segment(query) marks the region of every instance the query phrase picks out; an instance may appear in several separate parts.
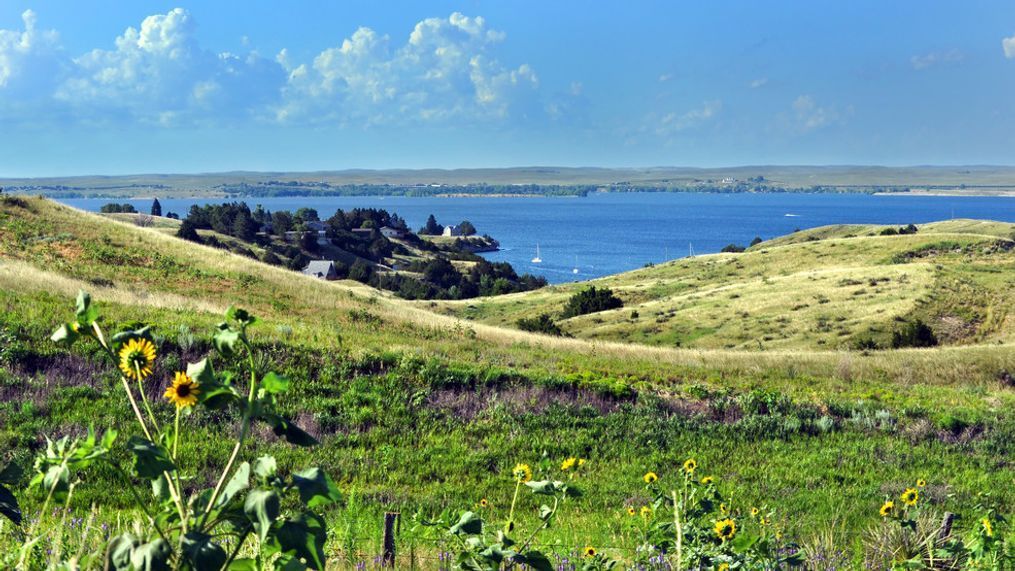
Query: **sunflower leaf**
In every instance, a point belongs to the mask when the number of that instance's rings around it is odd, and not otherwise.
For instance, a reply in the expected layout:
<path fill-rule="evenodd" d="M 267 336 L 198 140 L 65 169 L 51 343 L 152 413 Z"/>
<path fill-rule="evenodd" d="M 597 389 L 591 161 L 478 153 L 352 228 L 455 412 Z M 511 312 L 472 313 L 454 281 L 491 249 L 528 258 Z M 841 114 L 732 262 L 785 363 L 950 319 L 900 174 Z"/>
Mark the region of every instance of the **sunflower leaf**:
<path fill-rule="evenodd" d="M 165 448 L 138 436 L 133 436 L 128 441 L 127 448 L 134 456 L 134 464 L 138 475 L 143 478 L 150 479 L 161 477 L 162 473 L 176 470 L 168 452 Z"/>

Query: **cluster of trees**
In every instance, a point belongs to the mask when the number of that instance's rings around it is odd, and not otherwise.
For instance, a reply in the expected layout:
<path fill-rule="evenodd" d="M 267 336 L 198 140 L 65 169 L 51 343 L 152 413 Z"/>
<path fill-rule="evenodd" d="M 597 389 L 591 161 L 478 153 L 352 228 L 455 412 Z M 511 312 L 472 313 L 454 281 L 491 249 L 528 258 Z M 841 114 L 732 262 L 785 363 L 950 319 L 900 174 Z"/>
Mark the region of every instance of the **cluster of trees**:
<path fill-rule="evenodd" d="M 137 213 L 136 207 L 128 203 L 108 203 L 100 206 L 100 213 Z"/>
<path fill-rule="evenodd" d="M 468 251 L 457 251 L 444 244 L 441 249 L 409 231 L 407 223 L 398 215 L 381 209 L 365 208 L 338 210 L 330 218 L 322 221 L 317 211 L 308 207 L 294 211 L 266 211 L 259 204 L 253 211 L 243 202 L 193 206 L 176 234 L 187 240 L 223 246 L 211 237 L 202 238 L 197 231 L 203 228 L 263 247 L 262 261 L 301 271 L 314 255 L 332 253 L 325 249 L 330 246 L 357 257 L 350 265 L 336 260 L 335 266 L 339 276 L 395 292 L 408 299 L 460 299 L 525 291 L 545 286 L 546 279 L 526 274 L 519 276 L 509 263 L 502 262 L 492 263 Z M 406 244 L 428 255 L 400 269 L 415 275 L 387 270 L 386 263 L 394 254 L 410 254 Z M 391 241 L 379 231 L 385 226 L 403 232 L 399 242 Z M 468 270 L 461 270 L 452 263 L 451 258 L 471 262 Z M 249 249 L 230 248 L 238 253 L 253 256 Z M 286 240 L 286 232 L 297 232 L 297 240 Z M 322 228 L 327 241 L 324 247 L 318 241 Z"/>
<path fill-rule="evenodd" d="M 439 224 L 433 214 L 430 214 L 425 224 L 418 232 L 419 235 L 442 235 L 446 226 Z M 458 229 L 463 236 L 474 236 L 477 232 L 475 227 L 469 220 L 464 220 L 457 225 Z"/>
<path fill-rule="evenodd" d="M 623 301 L 608 288 L 597 288 L 592 285 L 570 296 L 560 315 L 562 319 L 619 308 L 623 307 Z M 516 321 L 516 325 L 522 330 L 560 336 L 565 334 L 549 313 L 544 313 L 532 318 L 522 318 Z M 637 312 L 632 312 L 632 319 L 637 318 Z"/>
<path fill-rule="evenodd" d="M 918 232 L 918 228 L 913 224 L 909 224 L 905 227 L 893 228 L 891 227 L 883 229 L 879 234 L 885 236 L 890 235 L 902 235 L 915 234 Z"/>
<path fill-rule="evenodd" d="M 752 247 L 762 242 L 761 236 L 755 236 L 747 247 L 732 242 L 724 245 L 720 252 L 727 254 L 739 254 L 743 252 L 746 252 L 748 247 Z"/>

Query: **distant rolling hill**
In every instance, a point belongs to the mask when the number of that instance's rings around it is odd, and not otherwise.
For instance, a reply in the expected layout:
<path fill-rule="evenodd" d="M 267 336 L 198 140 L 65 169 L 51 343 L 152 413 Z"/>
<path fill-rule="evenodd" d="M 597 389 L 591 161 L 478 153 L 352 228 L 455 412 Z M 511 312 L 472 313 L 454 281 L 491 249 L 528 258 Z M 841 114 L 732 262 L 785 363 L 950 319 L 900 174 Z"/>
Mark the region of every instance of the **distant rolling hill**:
<path fill-rule="evenodd" d="M 742 253 L 715 254 L 674 260 L 664 264 L 583 283 L 560 285 L 524 294 L 441 304 L 443 312 L 493 325 L 514 326 L 518 319 L 544 314 L 558 315 L 569 296 L 590 285 L 611 288 L 625 303 L 623 308 L 559 320 L 564 331 L 579 338 L 631 342 L 661 346 L 721 349 L 792 349 L 831 350 L 892 345 L 892 334 L 906 323 L 927 323 L 941 344 L 1010 343 L 1015 337 L 1015 224 L 969 220 L 956 220 L 921 225 L 916 234 L 882 235 L 888 226 L 858 225 L 821 227 L 766 241 Z"/>

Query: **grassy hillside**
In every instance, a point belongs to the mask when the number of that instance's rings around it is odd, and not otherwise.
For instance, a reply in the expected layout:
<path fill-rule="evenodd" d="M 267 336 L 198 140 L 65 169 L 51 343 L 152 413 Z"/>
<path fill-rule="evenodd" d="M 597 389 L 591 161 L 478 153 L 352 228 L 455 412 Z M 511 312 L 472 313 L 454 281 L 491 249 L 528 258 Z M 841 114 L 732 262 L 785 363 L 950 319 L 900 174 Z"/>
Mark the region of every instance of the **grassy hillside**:
<path fill-rule="evenodd" d="M 328 515 L 332 538 L 328 556 L 353 563 L 376 550 L 379 512 L 390 509 L 434 515 L 446 507 L 469 508 L 485 496 L 498 511 L 511 502 L 510 469 L 517 462 L 528 462 L 548 474 L 568 455 L 588 458 L 583 498 L 565 506 L 563 520 L 546 538 L 562 552 L 590 543 L 623 550 L 639 533 L 623 520 L 626 508 L 647 501 L 638 483 L 648 469 L 670 479 L 690 455 L 748 505 L 774 508 L 780 528 L 806 541 L 818 529 L 831 529 L 848 552 L 857 548 L 861 530 L 874 522 L 882 497 L 923 477 L 931 481 L 926 498 L 935 510 L 969 511 L 989 489 L 997 503 L 1014 503 L 1015 392 L 1001 372 L 1015 370 L 1015 349 L 1004 341 L 1010 333 L 1004 289 L 996 286 L 982 326 L 952 347 L 867 353 L 811 349 L 801 334 L 762 353 L 745 341 L 720 349 L 737 338 L 730 325 L 717 328 L 711 349 L 636 346 L 608 341 L 544 337 L 433 313 L 433 307 L 465 312 L 469 306 L 408 303 L 354 282 L 324 282 L 169 236 L 158 228 L 142 228 L 34 198 L 3 197 L 0 208 L 0 458 L 26 462 L 43 443 L 42 435 L 81 434 L 89 424 L 127 428 L 131 421 L 111 371 L 92 349 L 60 350 L 47 339 L 55 324 L 65 320 L 77 289 L 91 290 L 109 331 L 155 322 L 160 360 L 146 390 L 157 400 L 171 371 L 210 352 L 206 337 L 230 303 L 248 308 L 262 319 L 252 332 L 256 344 L 294 382 L 281 406 L 323 443 L 310 451 L 290 449 L 270 437 L 248 456 L 271 451 L 285 470 L 311 461 L 326 468 L 351 498 Z M 840 286 L 846 292 L 868 288 L 885 314 L 909 316 L 912 291 L 928 292 L 949 275 L 973 293 L 1012 279 L 1006 252 L 979 253 L 1006 240 L 994 235 L 922 228 L 916 236 L 848 238 L 831 234 L 817 241 L 763 245 L 743 255 L 705 257 L 609 278 L 627 302 L 670 308 L 690 287 L 713 308 L 694 310 L 721 322 L 723 281 L 760 300 L 776 289 L 791 304 L 810 275 L 831 285 L 856 275 L 891 278 L 877 286 Z M 181 446 L 181 454 L 200 466 L 225 455 L 225 419 L 210 416 L 193 419 L 195 435 Z M 109 475 L 87 476 L 75 495 L 75 514 L 101 499 L 103 521 L 114 521 L 128 502 L 126 492 L 103 485 Z M 552 306 L 569 290 L 557 289 L 477 304 L 491 321 Z M 960 244 L 968 253 L 934 252 L 935 262 L 888 263 L 894 256 L 918 250 L 928 240 Z M 848 317 L 855 307 L 846 296 L 826 296 Z M 519 521 L 535 521 L 537 504 L 524 499 Z M 22 498 L 29 513 L 42 499 L 30 494 Z M 629 321 L 631 306 L 617 313 Z M 0 545 L 12 538 L 0 529 Z"/>
<path fill-rule="evenodd" d="M 450 314 L 495 325 L 513 326 L 518 319 L 545 313 L 557 315 L 570 296 L 591 284 L 612 289 L 624 302 L 623 308 L 580 316 L 560 321 L 565 332 L 580 338 L 625 341 L 672 347 L 746 349 L 848 349 L 869 340 L 882 347 L 890 345 L 892 332 L 906 322 L 920 320 L 929 324 L 942 344 L 957 345 L 1012 342 L 1015 334 L 1015 224 L 958 220 L 921 225 L 915 234 L 881 235 L 882 226 L 833 226 L 804 231 L 759 244 L 744 252 L 687 258 L 586 283 L 560 285 L 524 294 L 444 304 L 441 309 Z"/>

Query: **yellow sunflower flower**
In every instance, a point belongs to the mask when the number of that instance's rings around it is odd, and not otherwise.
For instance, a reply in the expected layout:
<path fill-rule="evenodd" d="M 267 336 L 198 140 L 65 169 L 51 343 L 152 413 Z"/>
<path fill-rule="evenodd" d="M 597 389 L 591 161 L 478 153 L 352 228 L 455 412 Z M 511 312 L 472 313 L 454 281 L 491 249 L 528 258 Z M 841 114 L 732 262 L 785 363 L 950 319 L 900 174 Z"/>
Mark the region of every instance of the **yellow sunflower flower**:
<path fill-rule="evenodd" d="M 140 339 L 132 339 L 123 345 L 119 351 L 119 368 L 125 376 L 136 380 L 140 380 L 152 374 L 152 366 L 156 357 L 156 348 L 150 340 L 142 338 Z"/>
<path fill-rule="evenodd" d="M 579 458 L 578 461 L 578 467 L 582 467 L 586 462 L 586 459 L 582 458 Z"/>
<path fill-rule="evenodd" d="M 883 517 L 888 517 L 894 513 L 894 502 L 888 499 L 882 506 L 879 511 L 880 515 Z"/>
<path fill-rule="evenodd" d="M 689 474 L 693 474 L 697 467 L 697 463 L 695 459 L 692 458 L 685 461 L 683 465 L 684 471 Z"/>
<path fill-rule="evenodd" d="M 726 518 L 715 522 L 714 531 L 717 537 L 725 542 L 733 538 L 736 533 L 736 524 L 734 520 L 730 518 Z"/>
<path fill-rule="evenodd" d="M 713 483 L 714 481 L 714 477 L 710 476 L 704 476 L 700 481 L 702 485 L 708 485 Z"/>
<path fill-rule="evenodd" d="M 728 506 L 724 503 L 720 503 L 720 510 L 723 515 L 727 515 L 729 511 L 729 510 Z"/>
<path fill-rule="evenodd" d="M 532 470 L 528 464 L 519 463 L 513 468 L 512 474 L 516 481 L 520 483 L 524 483 L 530 481 L 532 478 Z"/>
<path fill-rule="evenodd" d="M 729 571 L 730 567 L 729 564 L 724 562 L 719 565 L 716 569 L 716 571 Z"/>
<path fill-rule="evenodd" d="M 981 522 L 984 532 L 987 537 L 993 537 L 992 521 L 988 517 L 984 517 Z"/>
<path fill-rule="evenodd" d="M 577 463 L 577 459 L 574 457 L 570 457 L 562 462 L 561 467 L 561 471 L 567 471 L 574 467 Z"/>
<path fill-rule="evenodd" d="M 752 507 L 750 512 L 752 517 L 758 516 L 757 515 L 761 512 L 760 511 L 757 507 Z"/>
<path fill-rule="evenodd" d="M 485 508 L 489 506 L 489 502 L 486 498 L 482 498 L 479 502 L 479 506 L 482 508 Z"/>
<path fill-rule="evenodd" d="M 640 515 L 644 518 L 648 518 L 652 513 L 652 509 L 648 506 L 642 506 L 640 510 Z"/>
<path fill-rule="evenodd" d="M 915 506 L 919 498 L 919 493 L 916 489 L 912 488 L 907 488 L 900 496 L 903 502 L 908 506 Z"/>
<path fill-rule="evenodd" d="M 658 477 L 656 473 L 649 471 L 643 477 L 644 482 L 648 484 L 652 484 L 658 480 Z"/>
<path fill-rule="evenodd" d="M 921 488 L 926 487 L 927 483 L 926 480 L 921 478 L 917 480 L 916 485 L 917 487 Z"/>
<path fill-rule="evenodd" d="M 164 396 L 168 401 L 176 405 L 177 408 L 184 408 L 194 406 L 197 402 L 197 395 L 200 394 L 199 384 L 185 373 L 180 371 L 176 371 L 173 383 L 166 389 Z"/>
<path fill-rule="evenodd" d="M 636 511 L 634 507 L 628 507 L 627 509 L 627 513 L 628 515 L 634 517 L 637 513 L 637 509 Z"/>
<path fill-rule="evenodd" d="M 584 557 L 588 558 L 592 558 L 596 556 L 597 552 L 595 548 L 591 546 L 586 546 L 583 550 Z"/>

